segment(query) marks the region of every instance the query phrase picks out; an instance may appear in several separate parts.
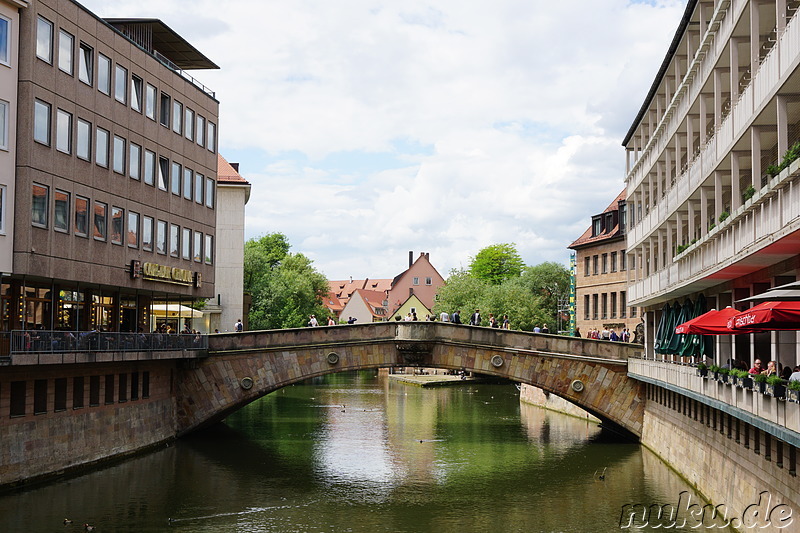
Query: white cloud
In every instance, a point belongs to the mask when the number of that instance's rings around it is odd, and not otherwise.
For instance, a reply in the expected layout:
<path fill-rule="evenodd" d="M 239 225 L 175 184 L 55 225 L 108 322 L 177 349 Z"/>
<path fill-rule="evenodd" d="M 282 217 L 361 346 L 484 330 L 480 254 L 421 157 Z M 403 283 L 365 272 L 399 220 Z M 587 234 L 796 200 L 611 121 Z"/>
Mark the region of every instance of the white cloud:
<path fill-rule="evenodd" d="M 482 247 L 499 242 L 515 242 L 528 265 L 547 260 L 567 262 L 567 246 L 589 226 L 590 216 L 604 209 L 623 187 L 624 155 L 620 143 L 646 94 L 682 15 L 686 1 L 670 0 L 634 4 L 626 0 L 503 1 L 408 1 L 268 2 L 231 0 L 221 5 L 211 1 L 87 0 L 82 2 L 101 16 L 159 17 L 222 67 L 220 71 L 195 73 L 201 81 L 215 90 L 221 103 L 220 152 L 235 153 L 242 173 L 254 186 L 247 212 L 247 237 L 274 231 L 286 233 L 295 250 L 309 255 L 329 278 L 391 277 L 404 269 L 408 250 L 426 251 L 443 274 L 466 263 Z"/>

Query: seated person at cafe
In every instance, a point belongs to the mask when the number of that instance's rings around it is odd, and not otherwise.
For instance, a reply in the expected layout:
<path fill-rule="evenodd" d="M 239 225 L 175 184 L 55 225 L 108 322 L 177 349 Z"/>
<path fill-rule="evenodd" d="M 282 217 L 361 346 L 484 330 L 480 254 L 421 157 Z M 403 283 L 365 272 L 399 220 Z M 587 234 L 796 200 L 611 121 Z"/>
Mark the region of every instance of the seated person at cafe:
<path fill-rule="evenodd" d="M 764 370 L 762 367 L 762 362 L 758 359 L 756 359 L 752 368 L 749 369 L 749 374 L 761 374 Z"/>

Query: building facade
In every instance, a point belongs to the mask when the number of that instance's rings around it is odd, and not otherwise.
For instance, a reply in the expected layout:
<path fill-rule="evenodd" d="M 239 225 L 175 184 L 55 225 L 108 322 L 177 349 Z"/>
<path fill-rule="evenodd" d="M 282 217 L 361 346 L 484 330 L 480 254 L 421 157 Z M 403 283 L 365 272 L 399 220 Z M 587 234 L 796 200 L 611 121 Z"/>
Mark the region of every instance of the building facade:
<path fill-rule="evenodd" d="M 16 178 L 16 132 L 17 110 L 17 93 L 19 62 L 19 12 L 28 7 L 28 2 L 16 0 L 1 0 L 0 5 L 0 74 L 0 137 L 0 275 L 8 275 L 12 272 L 14 221 L 14 201 Z"/>
<path fill-rule="evenodd" d="M 575 310 L 576 326 L 583 337 L 593 329 L 600 330 L 614 330 L 619 334 L 626 328 L 632 333 L 640 320 L 636 307 L 629 306 L 627 300 L 627 263 L 625 233 L 626 194 L 623 190 L 602 213 L 593 216 L 591 225 L 569 248 L 576 251 L 576 295 Z"/>
<path fill-rule="evenodd" d="M 132 331 L 153 329 L 148 306 L 156 302 L 188 302 L 214 296 L 217 197 L 216 192 L 218 103 L 214 94 L 185 71 L 218 67 L 158 19 L 101 19 L 74 1 L 43 0 L 21 10 L 19 18 L 19 65 L 16 125 L 17 136 L 13 214 L 13 268 L 2 276 L 2 331 L 23 329 Z"/>
<path fill-rule="evenodd" d="M 720 2 L 690 0 L 677 32 L 646 99 L 623 142 L 627 156 L 626 180 L 629 211 L 628 248 L 629 303 L 645 308 L 649 355 L 653 353 L 652 341 L 662 305 L 704 294 L 709 308 L 750 307 L 737 301 L 797 278 L 800 254 L 800 173 L 792 152 L 800 149 L 800 99 L 795 88 L 800 80 L 800 23 L 794 3 L 739 0 Z M 717 357 L 723 362 L 731 356 L 749 362 L 756 356 L 791 366 L 800 363 L 796 331 L 780 331 L 738 337 L 722 336 L 717 340 Z"/>
<path fill-rule="evenodd" d="M 217 173 L 217 206 L 216 233 L 217 239 L 215 269 L 215 286 L 216 296 L 207 302 L 203 310 L 208 317 L 208 331 L 234 331 L 234 326 L 239 319 L 243 320 L 246 329 L 248 311 L 245 307 L 244 300 L 243 272 L 245 206 L 250 199 L 251 184 L 239 174 L 239 163 L 230 163 L 219 154 Z"/>

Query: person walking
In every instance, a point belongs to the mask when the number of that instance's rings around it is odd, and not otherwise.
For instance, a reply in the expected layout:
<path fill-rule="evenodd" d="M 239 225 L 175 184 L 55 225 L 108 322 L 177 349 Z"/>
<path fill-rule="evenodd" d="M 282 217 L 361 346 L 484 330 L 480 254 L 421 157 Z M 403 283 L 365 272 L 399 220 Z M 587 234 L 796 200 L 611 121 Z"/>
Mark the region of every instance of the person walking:
<path fill-rule="evenodd" d="M 504 314 L 503 317 L 502 329 L 510 330 L 510 322 L 507 314 Z"/>
<path fill-rule="evenodd" d="M 460 319 L 460 311 L 456 310 L 453 314 L 451 318 L 451 322 L 454 324 L 462 324 L 462 323 Z"/>
<path fill-rule="evenodd" d="M 442 311 L 440 315 L 440 320 L 443 322 L 449 322 L 450 320 L 449 314 L 443 311 Z"/>
<path fill-rule="evenodd" d="M 241 318 L 240 320 L 239 318 L 234 327 L 234 330 L 237 332 L 242 332 L 243 330 L 243 324 Z"/>
<path fill-rule="evenodd" d="M 471 315 L 470 320 L 470 325 L 479 326 L 481 323 L 481 318 L 479 309 L 476 309 L 474 313 Z"/>

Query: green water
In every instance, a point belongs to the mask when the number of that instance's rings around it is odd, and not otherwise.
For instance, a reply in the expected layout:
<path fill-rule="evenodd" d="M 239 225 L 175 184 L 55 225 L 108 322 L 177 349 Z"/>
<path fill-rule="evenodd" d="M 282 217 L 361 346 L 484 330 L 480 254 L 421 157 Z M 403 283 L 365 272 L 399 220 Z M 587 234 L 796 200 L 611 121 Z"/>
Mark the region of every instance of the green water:
<path fill-rule="evenodd" d="M 0 497 L 0 532 L 82 532 L 84 521 L 96 525 L 96 532 L 494 532 L 618 532 L 623 505 L 675 502 L 688 487 L 665 465 L 639 445 L 610 438 L 590 422 L 521 404 L 514 385 L 470 385 L 425 389 L 376 378 L 375 373 L 340 374 L 275 392 L 231 416 L 225 424 L 151 453 L 65 480 Z M 64 526 L 65 516 L 75 522 Z"/>

